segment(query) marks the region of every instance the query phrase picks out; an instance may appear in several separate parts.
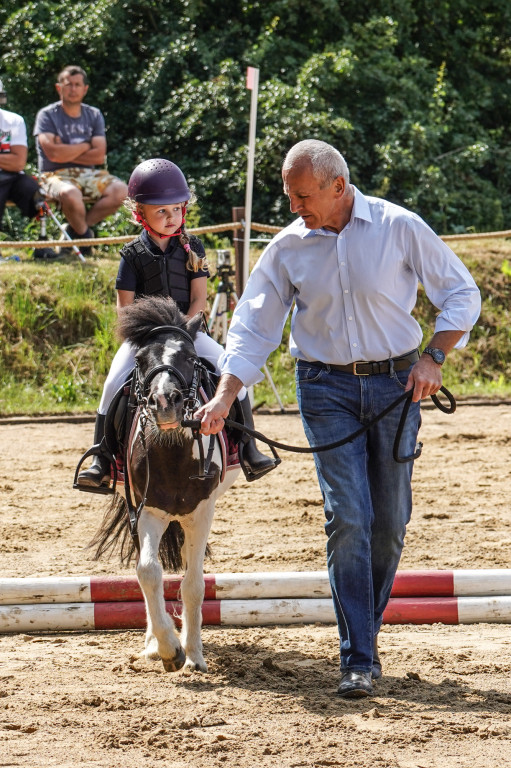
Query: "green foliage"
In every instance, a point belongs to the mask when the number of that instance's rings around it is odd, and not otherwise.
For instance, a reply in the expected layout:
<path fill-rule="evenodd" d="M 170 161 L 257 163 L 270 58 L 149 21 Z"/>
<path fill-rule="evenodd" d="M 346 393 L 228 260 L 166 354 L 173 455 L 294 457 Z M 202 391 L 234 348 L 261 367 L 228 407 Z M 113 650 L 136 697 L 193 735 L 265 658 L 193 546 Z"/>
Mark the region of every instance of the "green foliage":
<path fill-rule="evenodd" d="M 37 109 L 56 99 L 54 84 L 61 67 L 74 62 L 89 71 L 91 84 L 87 101 L 100 107 L 106 116 L 110 170 L 126 179 L 138 161 L 159 154 L 178 161 L 197 191 L 203 225 L 230 220 L 230 208 L 244 203 L 250 95 L 245 88 L 246 65 L 260 67 L 260 82 L 253 220 L 285 224 L 289 213 L 282 196 L 279 170 L 285 151 L 297 140 L 312 136 L 332 142 L 346 155 L 354 181 L 363 191 L 383 195 L 414 209 L 441 233 L 499 229 L 506 225 L 511 211 L 511 45 L 511 6 L 507 0 L 474 3 L 470 0 L 445 0 L 433 4 L 424 0 L 316 0 L 275 0 L 271 3 L 243 0 L 106 0 L 60 3 L 53 0 L 4 0 L 0 8 L 0 72 L 9 96 L 8 107 L 23 114 L 31 131 Z M 117 218 L 108 226 L 122 230 L 125 223 Z M 29 159 L 36 162 L 32 144 Z"/>
<path fill-rule="evenodd" d="M 40 265 L 29 260 L 3 263 L 0 268 L 0 384 L 2 391 L 1 414 L 77 412 L 96 410 L 105 378 L 118 345 L 115 333 L 115 278 L 118 266 L 118 253 L 89 259 L 84 268 L 74 260 Z M 482 312 L 467 347 L 450 354 L 444 369 L 444 382 L 456 397 L 481 394 L 499 397 L 511 395 L 511 283 L 510 278 L 511 242 L 500 240 L 459 241 L 451 245 L 474 275 L 482 294 Z M 294 362 L 288 351 L 289 323 L 288 318 L 281 343 L 269 359 L 268 368 L 281 400 L 285 404 L 295 403 Z M 433 331 L 436 311 L 420 290 L 415 314 L 427 338 Z M 267 378 L 254 388 L 255 405 L 277 406 L 276 399 Z M 213 303 L 217 281 L 213 277 L 209 286 L 209 307 Z M 215 254 L 209 251 L 208 256 L 214 272 Z"/>
<path fill-rule="evenodd" d="M 3 263 L 0 275 L 0 379 L 4 412 L 35 412 L 91 409 L 101 392 L 103 379 L 107 372 L 117 345 L 114 332 L 115 312 L 114 284 L 118 261 L 118 256 L 114 259 L 102 258 L 100 264 L 90 261 L 84 269 L 74 261 L 41 265 L 27 261 Z"/>

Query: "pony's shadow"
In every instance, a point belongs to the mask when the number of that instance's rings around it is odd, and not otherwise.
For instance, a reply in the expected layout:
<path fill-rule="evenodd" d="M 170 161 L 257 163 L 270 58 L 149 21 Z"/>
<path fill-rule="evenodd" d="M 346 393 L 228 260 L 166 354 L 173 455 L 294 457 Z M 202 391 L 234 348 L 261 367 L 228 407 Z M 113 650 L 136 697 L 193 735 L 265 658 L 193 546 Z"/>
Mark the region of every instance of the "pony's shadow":
<path fill-rule="evenodd" d="M 375 683 L 374 696 L 366 699 L 342 699 L 336 695 L 339 678 L 338 663 L 326 658 L 315 658 L 294 649 L 287 651 L 278 650 L 270 651 L 254 643 L 222 643 L 208 641 L 206 645 L 206 659 L 214 678 L 196 673 L 181 677 L 179 684 L 191 691 L 218 690 L 218 677 L 223 678 L 225 686 L 295 697 L 310 711 L 319 714 L 332 714 L 332 710 L 341 711 L 350 710 L 355 706 L 362 712 L 393 702 L 415 704 L 420 701 L 422 708 L 432 711 L 473 714 L 490 709 L 495 713 L 511 714 L 511 695 L 496 689 L 481 689 L 447 676 L 448 672 L 439 672 L 439 683 L 429 680 L 385 675 Z"/>

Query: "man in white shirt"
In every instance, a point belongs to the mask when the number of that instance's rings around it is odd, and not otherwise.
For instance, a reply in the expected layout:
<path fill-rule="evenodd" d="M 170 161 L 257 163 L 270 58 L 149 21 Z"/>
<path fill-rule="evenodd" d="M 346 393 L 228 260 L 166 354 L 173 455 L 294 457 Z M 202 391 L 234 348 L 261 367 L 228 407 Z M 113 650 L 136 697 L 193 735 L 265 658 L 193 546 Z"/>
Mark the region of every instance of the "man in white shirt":
<path fill-rule="evenodd" d="M 442 384 L 442 365 L 449 350 L 464 346 L 481 309 L 478 287 L 461 261 L 419 216 L 389 202 L 364 195 L 350 183 L 347 163 L 336 149 L 322 141 L 306 140 L 291 148 L 283 163 L 282 176 L 291 211 L 300 217 L 273 238 L 256 264 L 234 313 L 224 354 L 218 363 L 223 373 L 214 399 L 197 411 L 203 434 L 220 432 L 239 387 L 252 385 L 264 377 L 260 370 L 270 353 L 278 346 L 288 313 L 293 309 L 289 347 L 296 362 L 297 398 L 307 439 L 313 447 L 337 442 L 366 426 L 406 391 L 414 390 L 401 441 L 401 457 L 414 455 L 420 421 L 420 400 L 438 392 Z M 399 562 L 412 507 L 411 480 L 413 462 L 401 463 L 393 459 L 393 446 L 404 403 L 355 439 L 335 449 L 313 453 L 326 516 L 327 562 L 340 639 L 341 679 L 337 694 L 346 698 L 372 695 L 373 681 L 382 674 L 376 641 Z M 419 281 L 439 312 L 432 338 L 419 357 L 422 331 L 411 313 L 416 302 Z"/>
<path fill-rule="evenodd" d="M 27 160 L 27 134 L 24 119 L 18 114 L 5 110 L 3 106 L 7 100 L 2 82 L 0 79 L 0 229 L 6 202 L 9 200 L 16 204 L 24 215 L 31 218 L 35 216 L 38 210 L 38 203 L 43 199 L 39 192 L 39 186 L 37 182 L 31 175 L 25 174 L 24 170 Z"/>

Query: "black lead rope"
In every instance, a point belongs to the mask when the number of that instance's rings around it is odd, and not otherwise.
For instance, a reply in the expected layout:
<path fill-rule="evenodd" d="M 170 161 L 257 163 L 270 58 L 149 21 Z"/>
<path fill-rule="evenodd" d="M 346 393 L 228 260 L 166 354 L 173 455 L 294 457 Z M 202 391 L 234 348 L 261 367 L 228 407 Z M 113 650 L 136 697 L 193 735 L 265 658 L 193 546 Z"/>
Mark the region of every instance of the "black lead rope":
<path fill-rule="evenodd" d="M 405 463 L 411 461 L 420 456 L 422 445 L 419 443 L 415 453 L 409 456 L 399 457 L 399 448 L 405 423 L 412 400 L 413 390 L 409 390 L 401 395 L 386 408 L 382 411 L 369 423 L 348 436 L 334 442 L 322 445 L 305 447 L 299 446 L 291 446 L 271 439 L 259 432 L 230 419 L 225 419 L 225 425 L 242 431 L 268 445 L 268 446 L 295 453 L 316 453 L 337 448 L 350 442 L 366 432 L 375 424 L 382 419 L 402 402 L 405 401 L 394 443 L 393 455 L 395 460 L 400 463 Z M 449 402 L 449 406 L 445 406 L 435 394 L 431 396 L 435 406 L 445 413 L 450 414 L 456 410 L 456 403 L 454 397 L 443 385 L 440 390 L 446 396 Z M 185 426 L 190 426 L 189 421 Z"/>

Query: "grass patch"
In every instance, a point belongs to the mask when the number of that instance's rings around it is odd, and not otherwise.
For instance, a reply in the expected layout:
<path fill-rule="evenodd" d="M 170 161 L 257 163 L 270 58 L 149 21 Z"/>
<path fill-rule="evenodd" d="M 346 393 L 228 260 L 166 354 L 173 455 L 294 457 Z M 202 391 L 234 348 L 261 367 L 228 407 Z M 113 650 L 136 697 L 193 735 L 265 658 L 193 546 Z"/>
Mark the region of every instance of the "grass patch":
<path fill-rule="evenodd" d="M 105 377 L 118 344 L 115 334 L 115 281 L 119 260 L 117 247 L 113 246 L 98 252 L 83 265 L 72 256 L 57 262 L 38 262 L 21 252 L 21 261 L 0 262 L 0 383 L 2 387 L 0 415 L 91 412 L 97 407 Z M 481 289 L 483 301 L 482 312 L 467 348 L 451 353 L 445 366 L 444 382 L 456 397 L 478 397 L 507 398 L 511 395 L 511 244 L 507 239 L 454 241 L 449 244 L 468 266 Z M 269 358 L 268 369 L 284 405 L 295 404 L 294 362 L 288 351 L 289 319 L 281 345 Z M 433 328 L 436 310 L 431 306 L 424 292 L 420 290 L 415 315 L 429 338 Z M 254 388 L 255 405 L 277 406 L 276 399 L 266 378 Z M 214 278 L 210 282 L 210 307 L 215 294 L 216 282 Z M 213 250 L 208 253 L 213 272 L 217 257 Z"/>

